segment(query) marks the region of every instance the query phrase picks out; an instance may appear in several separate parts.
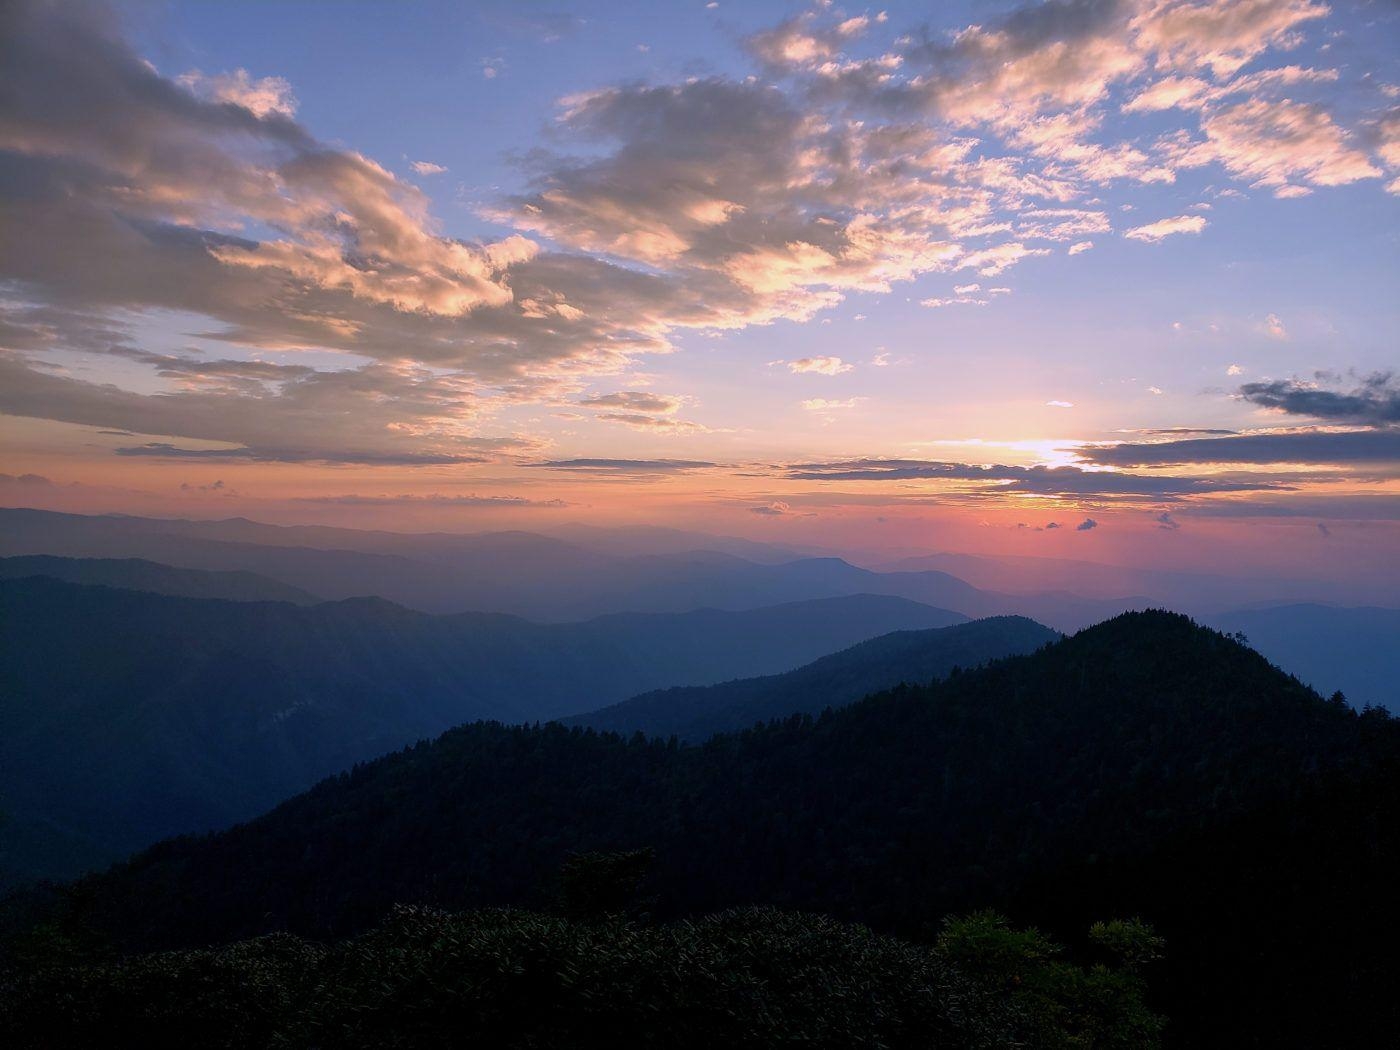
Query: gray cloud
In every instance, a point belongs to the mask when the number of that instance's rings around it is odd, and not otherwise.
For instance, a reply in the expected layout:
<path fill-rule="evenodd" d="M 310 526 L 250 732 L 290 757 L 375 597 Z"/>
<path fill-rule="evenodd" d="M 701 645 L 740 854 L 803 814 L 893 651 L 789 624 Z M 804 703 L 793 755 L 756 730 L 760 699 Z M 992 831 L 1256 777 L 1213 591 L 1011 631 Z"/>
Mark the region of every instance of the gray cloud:
<path fill-rule="evenodd" d="M 1379 424 L 1400 423 L 1400 387 L 1391 372 L 1379 372 L 1363 378 L 1350 392 L 1324 389 L 1316 384 L 1293 379 L 1244 384 L 1239 389 L 1240 397 L 1253 404 L 1295 415 L 1302 415 L 1341 422 Z M 1317 380 L 1336 379 L 1328 373 L 1318 373 Z"/>
<path fill-rule="evenodd" d="M 1345 432 L 1314 431 L 1243 435 L 1206 439 L 1193 439 L 1155 443 L 1132 443 L 1082 447 L 1076 450 L 1084 460 L 1098 465 L 1125 467 L 1232 463 L 1269 464 L 1280 463 L 1363 464 L 1400 462 L 1400 429 Z"/>
<path fill-rule="evenodd" d="M 374 364 L 360 369 L 326 372 L 294 367 L 237 362 L 182 362 L 177 371 L 183 384 L 170 393 L 147 395 L 44 371 L 14 356 L 0 353 L 0 412 L 136 433 L 221 442 L 235 447 L 224 452 L 185 448 L 166 442 L 126 448 L 120 454 L 192 458 L 400 464 L 478 462 L 495 454 L 531 451 L 532 442 L 509 437 L 476 437 L 461 433 L 460 420 L 476 411 L 472 394 L 459 379 L 417 367 Z"/>
<path fill-rule="evenodd" d="M 644 460 L 622 459 L 577 458 L 524 464 L 528 466 L 582 473 L 610 475 L 651 475 L 681 473 L 717 467 L 715 462 L 667 459 Z"/>
<path fill-rule="evenodd" d="M 831 463 L 796 464 L 788 468 L 787 476 L 796 480 L 864 481 L 950 480 L 998 483 L 995 492 L 1029 492 L 1048 495 L 1136 495 L 1169 497 L 1218 492 L 1270 490 L 1281 486 L 1275 481 L 1229 478 L 1205 478 L 1132 475 L 1105 471 L 1090 471 L 1071 466 L 1062 467 L 993 465 L 988 466 L 934 461 L 864 459 Z"/>
<path fill-rule="evenodd" d="M 681 404 L 681 398 L 641 391 L 624 391 L 601 395 L 597 395 L 581 399 L 577 403 L 586 407 L 623 409 L 635 412 L 670 413 L 678 410 Z"/>
<path fill-rule="evenodd" d="M 1076 531 L 1089 531 L 1098 527 L 1098 522 L 1091 518 L 1087 518 L 1075 527 Z"/>
<path fill-rule="evenodd" d="M 346 450 L 326 451 L 262 447 L 241 447 L 226 449 L 198 449 L 181 447 L 161 442 L 153 442 L 138 446 L 120 447 L 114 450 L 117 456 L 183 460 L 201 460 L 213 462 L 236 462 L 241 461 L 297 463 L 346 464 L 381 466 L 413 466 L 446 465 L 487 462 L 487 457 L 411 452 L 400 453 Z"/>
<path fill-rule="evenodd" d="M 48 477 L 33 473 L 28 473 L 17 475 L 6 473 L 0 473 L 0 486 L 11 486 L 29 488 L 40 488 L 53 486 L 53 482 Z"/>
<path fill-rule="evenodd" d="M 353 494 L 331 496 L 301 497 L 296 502 L 343 505 L 350 506 L 415 506 L 457 508 L 524 507 L 547 508 L 557 508 L 569 506 L 565 501 L 558 499 L 537 500 L 515 496 L 500 496 L 425 494 L 361 495 Z"/>

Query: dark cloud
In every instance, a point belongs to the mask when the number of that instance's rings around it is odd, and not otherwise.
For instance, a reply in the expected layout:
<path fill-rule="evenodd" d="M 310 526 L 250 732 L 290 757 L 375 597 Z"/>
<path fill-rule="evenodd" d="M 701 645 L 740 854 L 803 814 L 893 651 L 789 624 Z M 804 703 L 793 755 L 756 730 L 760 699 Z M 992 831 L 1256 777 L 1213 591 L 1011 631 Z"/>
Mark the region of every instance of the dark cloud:
<path fill-rule="evenodd" d="M 12 486 L 32 488 L 49 487 L 54 484 L 50 479 L 42 475 L 31 473 L 16 475 L 5 473 L 0 473 L 0 486 Z"/>
<path fill-rule="evenodd" d="M 1087 518 L 1076 526 L 1076 531 L 1089 531 L 1098 527 L 1098 522 L 1091 518 Z"/>
<path fill-rule="evenodd" d="M 555 508 L 569 506 L 561 499 L 537 500 L 515 496 L 500 496 L 425 494 L 362 495 L 354 494 L 297 498 L 299 502 L 356 506 L 416 506 L 460 508 L 518 507 Z"/>
<path fill-rule="evenodd" d="M 1130 432 L 1149 436 L 1174 437 L 1191 435 L 1200 436 L 1218 436 L 1235 435 L 1238 431 L 1226 429 L 1193 428 L 1187 427 L 1174 427 L 1170 428 L 1144 429 Z"/>
<path fill-rule="evenodd" d="M 1170 497 L 1217 492 L 1269 490 L 1281 487 L 1275 481 L 1229 478 L 1194 478 L 1132 475 L 1106 471 L 1092 471 L 1070 466 L 1061 467 L 994 465 L 987 466 L 934 461 L 862 459 L 841 462 L 796 464 L 788 468 L 787 477 L 799 480 L 848 481 L 952 480 L 996 483 L 995 492 L 1030 492 L 1047 495 L 1137 495 Z"/>
<path fill-rule="evenodd" d="M 1174 531 L 1180 529 L 1180 524 L 1175 520 L 1170 512 L 1160 512 L 1155 519 L 1159 529 L 1170 531 Z"/>
<path fill-rule="evenodd" d="M 650 475 L 680 473 L 716 467 L 715 463 L 704 461 L 661 459 L 652 460 L 577 458 L 524 464 L 528 466 L 583 473 L 610 475 Z"/>
<path fill-rule="evenodd" d="M 358 369 L 329 372 L 254 362 L 182 362 L 182 384 L 170 393 L 148 395 L 42 371 L 16 357 L 0 354 L 0 412 L 128 432 L 226 443 L 233 450 L 203 450 L 162 442 L 124 448 L 119 454 L 233 460 L 406 464 L 482 462 L 496 454 L 531 451 L 533 443 L 510 437 L 486 438 L 462 433 L 461 420 L 476 411 L 473 395 L 456 379 L 421 368 L 375 364 Z"/>
<path fill-rule="evenodd" d="M 780 500 L 767 504 L 749 507 L 749 512 L 756 515 L 774 517 L 788 515 L 792 513 L 790 505 Z"/>
<path fill-rule="evenodd" d="M 1255 434 L 1151 443 L 1132 443 L 1081 447 L 1076 451 L 1084 460 L 1098 465 L 1124 467 L 1233 463 L 1269 464 L 1280 463 L 1305 463 L 1336 464 L 1400 462 L 1400 429 L 1377 429 L 1368 431 L 1338 432 L 1313 431 Z"/>
<path fill-rule="evenodd" d="M 1359 384 L 1348 391 L 1322 389 L 1316 382 L 1304 382 L 1294 379 L 1243 384 L 1239 389 L 1239 397 L 1253 404 L 1291 414 L 1349 423 L 1387 424 L 1400 423 L 1400 386 L 1391 372 L 1378 372 L 1360 380 Z M 1318 373 L 1317 380 L 1337 379 L 1329 373 Z"/>
<path fill-rule="evenodd" d="M 632 412 L 653 413 L 668 413 L 676 411 L 681 406 L 681 398 L 641 391 L 622 391 L 613 393 L 592 396 L 579 400 L 577 404 L 588 407 L 624 409 Z"/>
<path fill-rule="evenodd" d="M 199 449 L 179 447 L 168 443 L 152 442 L 140 446 L 120 447 L 114 450 L 117 455 L 128 457 L 145 457 L 178 460 L 201 460 L 213 462 L 236 462 L 240 461 L 369 465 L 374 466 L 429 466 L 487 462 L 487 457 L 407 452 L 397 453 L 347 450 L 329 451 L 257 447 L 241 447 L 229 449 Z"/>

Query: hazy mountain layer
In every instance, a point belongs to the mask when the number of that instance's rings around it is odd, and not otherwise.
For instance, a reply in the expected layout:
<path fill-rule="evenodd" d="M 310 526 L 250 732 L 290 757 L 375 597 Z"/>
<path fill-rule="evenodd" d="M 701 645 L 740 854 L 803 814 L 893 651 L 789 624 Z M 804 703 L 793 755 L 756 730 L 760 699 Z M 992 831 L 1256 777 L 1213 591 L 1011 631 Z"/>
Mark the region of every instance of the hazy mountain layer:
<path fill-rule="evenodd" d="M 0 554 L 47 554 L 74 557 L 139 557 L 188 568 L 253 571 L 329 599 L 375 595 L 412 608 L 435 613 L 500 612 L 546 622 L 576 621 L 616 612 L 682 612 L 700 608 L 741 610 L 788 602 L 856 594 L 886 594 L 954 610 L 972 618 L 1010 614 L 1025 615 L 1061 630 L 1075 629 L 1127 609 L 1146 606 L 1144 597 L 1085 598 L 1064 591 L 1015 596 L 983 591 L 941 571 L 875 573 L 834 557 L 802 558 L 774 563 L 772 550 L 762 549 L 763 564 L 715 549 L 624 556 L 530 533 L 404 534 L 306 526 L 278 527 L 237 519 L 213 522 L 71 515 L 40 511 L 0 509 Z"/>
<path fill-rule="evenodd" d="M 563 723 L 626 734 L 638 731 L 665 738 L 674 735 L 687 742 L 699 742 L 719 732 L 739 730 L 796 713 L 819 714 L 824 708 L 844 706 L 871 694 L 903 683 L 924 684 L 947 675 L 956 668 L 970 669 L 1002 657 L 1030 652 L 1059 638 L 1058 633 L 1021 617 L 995 617 L 927 631 L 901 631 L 875 638 L 786 673 L 704 686 L 675 687 L 651 692 L 600 710 L 564 719 Z"/>
<path fill-rule="evenodd" d="M 43 576 L 72 583 L 97 585 L 181 597 L 209 598 L 236 601 L 282 601 L 310 605 L 320 600 L 312 594 L 272 579 L 247 572 L 182 569 L 142 559 L 65 558 L 41 555 L 0 558 L 0 580 Z"/>
<path fill-rule="evenodd" d="M 574 624 L 540 625 L 500 615 L 429 616 L 375 598 L 311 605 L 186 599 L 39 579 L 0 581 L 0 793 L 8 820 L 0 826 L 0 857 L 10 876 L 73 874 L 172 833 L 220 827 L 254 815 L 325 775 L 469 720 L 487 717 L 516 722 L 563 716 L 673 683 L 703 683 L 791 669 L 826 653 L 892 630 L 943 626 L 964 620 L 957 614 L 890 597 L 855 596 L 733 613 L 705 610 L 675 615 L 627 614 Z"/>

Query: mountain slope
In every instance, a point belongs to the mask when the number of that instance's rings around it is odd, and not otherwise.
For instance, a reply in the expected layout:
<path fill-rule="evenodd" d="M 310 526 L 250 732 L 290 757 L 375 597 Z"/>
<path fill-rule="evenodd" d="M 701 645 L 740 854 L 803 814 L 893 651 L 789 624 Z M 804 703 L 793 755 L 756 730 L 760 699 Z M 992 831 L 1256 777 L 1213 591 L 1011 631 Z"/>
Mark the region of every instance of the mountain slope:
<path fill-rule="evenodd" d="M 826 911 L 918 935 L 948 912 L 1010 901 L 1027 921 L 1100 919 L 1099 902 L 1074 889 L 1111 873 L 1115 913 L 1141 915 L 1167 936 L 1175 1009 L 1189 1045 L 1342 1046 L 1373 1018 L 1394 1016 L 1385 954 L 1399 930 L 1391 892 L 1400 854 L 1400 731 L 1394 721 L 1326 702 L 1238 643 L 1167 613 L 1128 614 L 1040 650 L 927 686 L 884 693 L 813 721 L 799 719 L 685 748 L 561 727 L 470 726 L 329 780 L 251 823 L 210 838 L 168 842 L 80 888 L 85 918 L 131 945 L 197 944 L 278 929 L 326 935 L 368 928 L 397 900 L 452 906 L 528 902 L 569 850 L 652 845 L 659 859 L 654 888 L 663 912 L 684 913 L 753 902 Z M 1275 863 L 1267 888 L 1247 857 Z M 1367 939 L 1339 942 L 1340 931 L 1365 928 Z"/>
<path fill-rule="evenodd" d="M 875 638 L 786 673 L 704 686 L 675 687 L 651 692 L 597 711 L 564 719 L 563 724 L 626 734 L 638 731 L 665 738 L 674 735 L 687 742 L 699 742 L 719 732 L 733 731 L 796 713 L 817 714 L 827 707 L 837 708 L 901 683 L 927 683 L 959 667 L 968 669 L 1002 657 L 1030 652 L 1059 638 L 1057 633 L 1021 617 L 998 617 L 924 631 L 901 631 Z"/>
<path fill-rule="evenodd" d="M 577 624 L 541 625 L 488 613 L 436 618 L 372 598 L 314 605 L 186 599 L 34 578 L 0 582 L 0 802 L 10 818 L 0 826 L 0 856 L 9 876 L 74 874 L 170 834 L 219 827 L 249 817 L 339 769 L 475 718 L 529 721 L 565 715 L 674 682 L 700 683 L 789 669 L 835 649 L 896 628 L 947 626 L 963 617 L 899 599 L 859 596 L 733 613 L 704 610 L 677 615 L 620 615 Z"/>
<path fill-rule="evenodd" d="M 144 559 L 89 559 L 35 555 L 0 558 L 0 580 L 43 576 L 71 583 L 96 585 L 180 597 L 207 598 L 235 601 L 279 601 L 310 605 L 319 600 L 308 592 L 253 573 L 236 571 L 217 572 L 177 568 Z"/>

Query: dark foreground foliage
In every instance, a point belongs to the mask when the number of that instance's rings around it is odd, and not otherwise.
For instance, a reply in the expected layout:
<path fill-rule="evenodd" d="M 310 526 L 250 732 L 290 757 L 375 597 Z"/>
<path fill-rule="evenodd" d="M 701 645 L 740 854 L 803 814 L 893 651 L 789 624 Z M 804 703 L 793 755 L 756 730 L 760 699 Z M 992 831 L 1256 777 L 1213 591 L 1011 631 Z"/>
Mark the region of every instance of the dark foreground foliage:
<path fill-rule="evenodd" d="M 843 1048 L 1064 1048 L 1141 1050 L 1156 1045 L 1162 1022 L 1144 1005 L 1144 969 L 1161 946 L 1151 931 L 1137 923 L 1099 924 L 1089 937 L 1100 960 L 1078 965 L 1035 930 L 1018 930 L 989 912 L 949 921 L 933 946 L 914 945 L 823 917 L 765 909 L 731 911 L 696 920 L 651 927 L 613 917 L 592 921 L 503 909 L 454 914 L 401 906 L 379 928 L 329 948 L 283 933 L 217 949 L 167 952 L 87 965 L 42 964 L 4 987 L 0 1038 L 14 1050 L 109 1048 L 532 1048 L 636 1047 L 685 1048 L 801 1046 Z"/>

